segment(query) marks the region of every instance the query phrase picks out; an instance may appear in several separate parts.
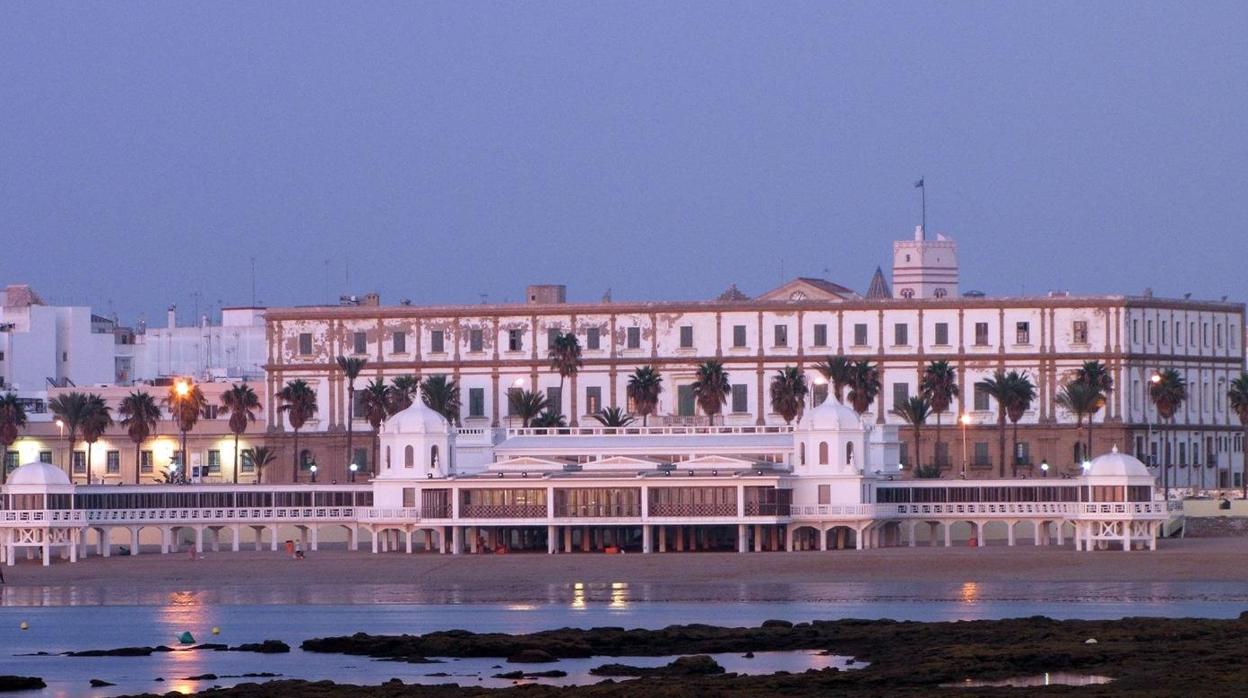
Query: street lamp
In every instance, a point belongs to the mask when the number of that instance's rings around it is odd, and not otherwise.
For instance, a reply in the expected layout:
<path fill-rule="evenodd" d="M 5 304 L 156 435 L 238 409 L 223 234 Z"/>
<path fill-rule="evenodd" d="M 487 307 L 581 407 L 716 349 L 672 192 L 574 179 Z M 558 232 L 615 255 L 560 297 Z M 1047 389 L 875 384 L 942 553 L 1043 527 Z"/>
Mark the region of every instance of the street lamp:
<path fill-rule="evenodd" d="M 1048 465 L 1047 460 L 1043 460 L 1041 464 L 1040 463 L 1040 468 L 1042 472 L 1042 477 L 1047 478 L 1047 474 L 1050 468 L 1049 463 Z"/>
<path fill-rule="evenodd" d="M 62 447 L 64 450 L 64 423 L 62 419 L 58 418 L 55 421 L 56 426 L 58 427 L 59 433 L 59 441 L 62 442 Z"/>
<path fill-rule="evenodd" d="M 811 382 L 816 386 L 826 386 L 828 382 L 826 377 L 820 373 L 816 373 Z M 817 408 L 815 391 L 811 389 L 810 393 L 811 409 Z"/>
<path fill-rule="evenodd" d="M 182 413 L 186 408 L 185 402 L 191 394 L 192 388 L 190 381 L 187 379 L 177 379 L 174 384 L 175 404 L 174 408 L 175 412 L 174 416 L 181 432 L 181 449 L 179 457 L 183 464 L 189 468 L 189 461 L 187 455 L 187 432 L 183 427 Z M 189 469 L 185 472 L 189 473 Z"/>
<path fill-rule="evenodd" d="M 356 475 L 359 466 L 355 463 L 351 463 L 349 466 L 349 481 L 353 483 L 355 482 Z"/>
<path fill-rule="evenodd" d="M 971 422 L 970 414 L 964 413 L 959 420 L 962 426 L 962 475 L 965 477 L 968 464 L 967 447 L 967 427 Z"/>
<path fill-rule="evenodd" d="M 317 479 L 318 466 L 314 461 L 310 466 L 310 477 L 311 483 L 315 484 Z"/>
<path fill-rule="evenodd" d="M 1163 447 L 1159 449 L 1161 462 L 1163 489 L 1167 502 L 1169 498 L 1168 469 L 1167 463 L 1168 459 L 1167 447 L 1168 445 L 1168 439 L 1163 439 Z M 1156 465 L 1152 462 L 1151 451 L 1153 446 L 1152 439 L 1152 428 L 1151 415 L 1148 408 L 1148 402 L 1151 401 L 1148 392 L 1146 391 L 1144 408 L 1149 446 L 1150 465 Z M 1155 385 L 1161 383 L 1162 379 L 1159 370 L 1153 370 L 1149 378 L 1149 382 Z"/>
<path fill-rule="evenodd" d="M 522 377 L 517 377 L 508 390 L 508 399 L 509 403 L 508 408 L 508 422 L 509 428 L 514 428 L 514 416 L 512 408 L 512 396 L 518 394 L 518 392 L 522 390 L 526 380 Z"/>

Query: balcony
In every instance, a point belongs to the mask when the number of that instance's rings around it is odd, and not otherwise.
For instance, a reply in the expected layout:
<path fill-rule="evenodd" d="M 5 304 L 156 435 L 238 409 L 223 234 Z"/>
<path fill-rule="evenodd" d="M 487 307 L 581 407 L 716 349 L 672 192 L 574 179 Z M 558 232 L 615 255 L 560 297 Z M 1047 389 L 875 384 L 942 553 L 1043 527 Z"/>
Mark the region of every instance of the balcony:
<path fill-rule="evenodd" d="M 737 517 L 736 503 L 704 503 L 700 504 L 686 503 L 652 503 L 649 507 L 649 518 L 664 517 Z"/>
<path fill-rule="evenodd" d="M 782 503 L 770 503 L 746 502 L 744 508 L 744 516 L 782 517 L 789 516 L 793 508 L 791 504 Z"/>
<path fill-rule="evenodd" d="M 547 508 L 545 504 L 500 505 L 465 504 L 460 506 L 459 519 L 547 519 Z"/>

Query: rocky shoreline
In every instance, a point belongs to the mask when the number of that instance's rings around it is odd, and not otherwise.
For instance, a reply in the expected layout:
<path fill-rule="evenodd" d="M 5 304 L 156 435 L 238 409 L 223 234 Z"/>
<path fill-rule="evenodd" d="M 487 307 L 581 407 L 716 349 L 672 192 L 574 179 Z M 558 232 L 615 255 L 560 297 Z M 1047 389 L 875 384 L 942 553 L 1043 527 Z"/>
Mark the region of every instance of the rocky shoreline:
<path fill-rule="evenodd" d="M 608 628 L 555 630 L 519 635 L 457 631 L 397 636 L 356 635 L 308 640 L 303 649 L 402 661 L 422 661 L 426 657 L 506 657 L 537 649 L 556 657 L 617 656 L 653 656 L 817 649 L 853 657 L 869 666 L 852 671 L 822 670 L 754 676 L 713 673 L 668 672 L 662 675 L 575 687 L 532 685 L 495 689 L 447 684 L 435 686 L 406 685 L 396 679 L 378 686 L 356 686 L 329 682 L 281 681 L 208 690 L 197 695 L 242 698 L 276 695 L 316 698 L 449 696 L 459 698 L 522 694 L 527 698 L 620 698 L 644 691 L 652 698 L 694 695 L 811 697 L 820 695 L 921 696 L 936 694 L 987 696 L 1024 694 L 1013 688 L 944 688 L 969 679 L 999 679 L 1059 672 L 1113 677 L 1113 683 L 1095 686 L 1046 688 L 1046 695 L 1115 696 L 1228 695 L 1242 693 L 1248 684 L 1248 615 L 1233 620 L 1133 618 L 1110 621 L 1058 621 L 1042 617 L 937 623 L 849 620 L 796 623 L 773 621 L 754 628 L 726 628 L 703 625 L 673 626 L 659 630 Z"/>

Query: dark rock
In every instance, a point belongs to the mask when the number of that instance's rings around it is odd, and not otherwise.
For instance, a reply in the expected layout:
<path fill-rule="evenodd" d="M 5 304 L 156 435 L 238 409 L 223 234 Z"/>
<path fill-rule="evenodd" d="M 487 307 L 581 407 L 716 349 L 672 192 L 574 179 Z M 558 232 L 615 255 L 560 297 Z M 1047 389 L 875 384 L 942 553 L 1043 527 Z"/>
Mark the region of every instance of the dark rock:
<path fill-rule="evenodd" d="M 536 672 L 525 672 L 517 670 L 517 671 L 496 674 L 491 678 L 516 680 L 546 678 L 562 678 L 568 675 L 566 671 L 558 670 L 552 670 Z"/>
<path fill-rule="evenodd" d="M 265 654 L 290 653 L 291 649 L 287 643 L 279 640 L 264 640 L 263 642 L 257 643 L 246 643 L 236 646 L 228 648 L 229 651 L 250 652 Z"/>
<path fill-rule="evenodd" d="M 743 655 L 742 656 L 747 659 L 751 659 L 755 658 L 755 654 L 751 651 L 752 652 L 747 652 Z"/>
<path fill-rule="evenodd" d="M 93 679 L 95 678 L 89 680 L 89 685 L 95 688 L 106 687 L 115 685 L 114 683 L 99 679 Z"/>
<path fill-rule="evenodd" d="M 725 670 L 708 655 L 695 655 L 686 657 L 680 657 L 663 667 L 639 667 L 621 664 L 607 664 L 591 669 L 589 673 L 598 676 L 634 676 L 643 677 L 654 676 L 671 677 L 701 675 L 722 674 Z"/>
<path fill-rule="evenodd" d="M 219 678 L 218 676 L 212 673 L 206 673 L 204 674 L 187 677 L 183 680 L 190 681 L 197 681 L 218 680 Z"/>
<path fill-rule="evenodd" d="M 549 663 L 558 661 L 558 657 L 543 649 L 531 648 L 524 649 L 508 657 L 506 661 L 510 663 Z"/>
<path fill-rule="evenodd" d="M 77 657 L 96 657 L 113 656 L 126 657 L 149 656 L 154 652 L 159 651 L 155 648 L 149 647 L 125 647 L 119 648 L 100 650 L 90 650 L 66 652 L 64 656 Z"/>
<path fill-rule="evenodd" d="M 0 692 L 10 692 L 42 689 L 47 687 L 45 683 L 40 677 L 30 677 L 10 675 L 0 675 Z"/>
<path fill-rule="evenodd" d="M 781 628 L 788 629 L 793 627 L 793 623 L 789 621 L 771 619 L 773 620 L 765 620 L 761 625 L 762 628 Z"/>

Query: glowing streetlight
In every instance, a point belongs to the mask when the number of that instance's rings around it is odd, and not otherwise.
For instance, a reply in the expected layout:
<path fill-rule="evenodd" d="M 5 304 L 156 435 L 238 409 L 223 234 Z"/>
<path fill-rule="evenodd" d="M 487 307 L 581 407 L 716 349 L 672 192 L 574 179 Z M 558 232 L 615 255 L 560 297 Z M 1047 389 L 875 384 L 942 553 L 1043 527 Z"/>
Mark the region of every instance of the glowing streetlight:
<path fill-rule="evenodd" d="M 349 482 L 355 482 L 356 474 L 358 470 L 359 466 L 355 463 L 351 463 L 349 466 Z"/>
<path fill-rule="evenodd" d="M 311 483 L 316 483 L 317 478 L 318 466 L 313 462 L 310 466 L 309 470 L 310 470 Z"/>
<path fill-rule="evenodd" d="M 1046 460 L 1041 462 L 1040 467 L 1042 472 L 1042 476 L 1047 478 L 1047 474 L 1050 468 L 1050 467 Z"/>
<path fill-rule="evenodd" d="M 968 463 L 967 448 L 967 426 L 971 424 L 971 418 L 969 414 L 963 413 L 959 420 L 962 426 L 962 474 L 965 478 Z"/>

